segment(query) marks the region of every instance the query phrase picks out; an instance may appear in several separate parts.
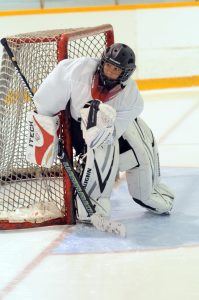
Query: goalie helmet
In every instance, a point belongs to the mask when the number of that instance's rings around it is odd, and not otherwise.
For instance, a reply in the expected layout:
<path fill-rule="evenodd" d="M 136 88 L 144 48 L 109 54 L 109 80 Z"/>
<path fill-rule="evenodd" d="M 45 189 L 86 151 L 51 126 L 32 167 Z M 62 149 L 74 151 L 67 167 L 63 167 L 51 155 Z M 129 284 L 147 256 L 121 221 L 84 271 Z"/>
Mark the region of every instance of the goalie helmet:
<path fill-rule="evenodd" d="M 113 87 L 118 84 L 121 84 L 128 80 L 134 71 L 136 67 L 135 62 L 135 55 L 132 49 L 128 46 L 124 44 L 120 43 L 115 43 L 109 47 L 103 52 L 101 60 L 98 69 L 101 81 L 104 86 L 108 88 Z M 109 63 L 114 65 L 122 69 L 123 72 L 121 74 L 116 80 L 110 79 L 107 78 L 104 73 L 103 69 L 104 63 Z"/>

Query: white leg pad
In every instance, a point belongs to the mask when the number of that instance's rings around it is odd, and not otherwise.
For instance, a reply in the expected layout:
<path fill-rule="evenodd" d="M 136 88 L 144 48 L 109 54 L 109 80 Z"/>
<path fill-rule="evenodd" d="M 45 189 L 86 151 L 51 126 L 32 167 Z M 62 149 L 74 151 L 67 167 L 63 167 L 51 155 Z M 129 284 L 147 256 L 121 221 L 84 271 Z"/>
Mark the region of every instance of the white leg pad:
<path fill-rule="evenodd" d="M 119 160 L 119 150 L 118 141 L 116 140 L 113 145 L 108 145 L 101 147 L 94 149 L 96 150 L 89 149 L 87 153 L 86 165 L 85 166 L 82 178 L 82 183 L 86 191 L 95 207 L 97 213 L 103 216 L 110 216 L 111 208 L 110 201 L 110 197 L 117 173 Z M 77 200 L 78 220 L 89 220 L 88 216 L 85 209 L 82 204 L 77 196 Z"/>
<path fill-rule="evenodd" d="M 159 214 L 165 213 L 171 211 L 173 204 L 174 197 L 173 193 L 169 190 L 167 186 L 161 183 L 160 182 L 159 157 L 156 143 L 152 133 L 150 129 L 142 119 L 138 118 L 127 130 L 123 136 L 124 140 L 125 138 L 131 146 L 136 156 L 139 165 L 126 171 L 127 182 L 129 191 L 135 202 L 152 211 Z"/>

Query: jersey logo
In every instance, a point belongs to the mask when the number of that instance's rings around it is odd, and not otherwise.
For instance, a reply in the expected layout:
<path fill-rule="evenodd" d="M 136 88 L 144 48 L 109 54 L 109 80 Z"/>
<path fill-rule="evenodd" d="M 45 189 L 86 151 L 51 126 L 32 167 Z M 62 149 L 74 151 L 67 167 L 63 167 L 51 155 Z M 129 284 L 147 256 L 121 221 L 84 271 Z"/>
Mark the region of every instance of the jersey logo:
<path fill-rule="evenodd" d="M 34 116 L 33 117 L 33 118 L 35 122 L 39 128 L 42 134 L 43 138 L 43 145 L 41 146 L 35 146 L 35 156 L 37 164 L 40 165 L 42 164 L 42 160 L 47 150 L 53 142 L 54 138 L 54 137 L 47 132 L 38 122 Z"/>

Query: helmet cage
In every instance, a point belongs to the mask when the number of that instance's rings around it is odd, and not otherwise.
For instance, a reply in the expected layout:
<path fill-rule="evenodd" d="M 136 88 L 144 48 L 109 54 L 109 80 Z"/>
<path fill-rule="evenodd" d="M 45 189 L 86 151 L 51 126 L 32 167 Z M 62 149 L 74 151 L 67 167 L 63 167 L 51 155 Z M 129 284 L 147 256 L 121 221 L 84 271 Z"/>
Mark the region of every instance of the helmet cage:
<path fill-rule="evenodd" d="M 117 43 L 109 47 L 103 52 L 101 60 L 99 67 L 100 76 L 105 80 L 108 80 L 115 83 L 116 84 L 120 83 L 121 84 L 129 79 L 130 76 L 132 75 L 136 68 L 135 61 L 135 55 L 132 49 L 127 46 L 126 45 Z M 107 79 L 105 75 L 104 74 L 103 69 L 104 63 L 108 63 L 114 65 L 119 68 L 123 70 L 123 71 L 116 80 Z"/>

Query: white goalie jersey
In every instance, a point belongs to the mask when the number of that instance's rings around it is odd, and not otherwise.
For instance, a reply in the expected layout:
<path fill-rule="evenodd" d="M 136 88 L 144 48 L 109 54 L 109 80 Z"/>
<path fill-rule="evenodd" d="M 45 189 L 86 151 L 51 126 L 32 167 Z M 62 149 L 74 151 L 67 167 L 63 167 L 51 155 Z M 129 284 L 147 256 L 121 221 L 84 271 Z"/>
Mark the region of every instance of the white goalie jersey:
<path fill-rule="evenodd" d="M 52 116 L 65 109 L 68 102 L 70 99 L 70 109 L 72 117 L 77 121 L 81 117 L 80 110 L 84 107 L 86 103 L 93 99 L 91 93 L 91 88 L 93 76 L 100 60 L 92 58 L 79 58 L 77 59 L 68 59 L 61 61 L 44 81 L 34 96 L 34 101 L 36 105 L 38 113 L 42 115 Z M 107 103 L 115 109 L 117 114 L 115 122 L 116 136 L 118 138 L 123 134 L 130 124 L 143 110 L 143 101 L 135 82 L 131 79 L 128 80 L 128 85 L 110 100 Z"/>

